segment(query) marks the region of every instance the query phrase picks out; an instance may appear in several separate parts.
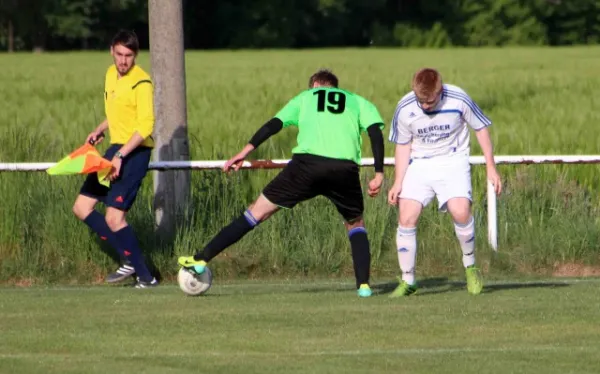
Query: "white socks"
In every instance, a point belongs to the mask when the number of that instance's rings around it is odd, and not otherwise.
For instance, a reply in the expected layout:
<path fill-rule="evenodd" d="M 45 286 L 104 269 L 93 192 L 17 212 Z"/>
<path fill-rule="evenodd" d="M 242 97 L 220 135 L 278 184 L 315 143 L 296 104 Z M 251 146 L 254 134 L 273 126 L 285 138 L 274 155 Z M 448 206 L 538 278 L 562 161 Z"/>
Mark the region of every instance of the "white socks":
<path fill-rule="evenodd" d="M 470 220 L 466 224 L 462 224 L 454 223 L 455 227 L 455 232 L 460 244 L 461 249 L 463 253 L 463 257 L 462 257 L 464 268 L 471 266 L 475 264 L 475 257 L 474 253 L 475 249 L 475 233 L 474 218 L 471 216 Z"/>
<path fill-rule="evenodd" d="M 402 272 L 402 280 L 411 285 L 415 285 L 415 267 L 417 250 L 416 233 L 416 227 L 409 228 L 398 226 L 397 230 L 396 239 L 397 250 L 399 265 Z M 466 224 L 462 224 L 454 223 L 455 227 L 455 232 L 460 244 L 461 249 L 463 253 L 462 260 L 465 268 L 475 264 L 475 230 L 474 219 L 472 216 Z"/>
<path fill-rule="evenodd" d="M 411 285 L 415 285 L 415 273 L 416 251 L 417 247 L 416 238 L 416 227 L 407 228 L 398 225 L 396 240 L 399 264 L 402 272 L 402 280 Z"/>

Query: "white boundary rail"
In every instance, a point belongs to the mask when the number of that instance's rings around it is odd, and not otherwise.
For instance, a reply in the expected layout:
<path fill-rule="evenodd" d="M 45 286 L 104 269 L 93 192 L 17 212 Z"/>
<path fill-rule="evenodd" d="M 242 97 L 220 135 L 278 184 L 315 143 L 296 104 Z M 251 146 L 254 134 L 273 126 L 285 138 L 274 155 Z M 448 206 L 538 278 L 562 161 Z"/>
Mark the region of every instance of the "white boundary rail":
<path fill-rule="evenodd" d="M 495 164 L 600 164 L 600 155 L 525 155 L 516 156 L 495 156 Z M 195 169 L 197 170 L 221 169 L 226 161 L 222 160 L 215 161 L 172 161 L 150 162 L 150 170 L 156 170 Z M 493 186 L 488 181 L 487 186 L 487 208 L 488 230 L 488 240 L 491 247 L 496 251 L 498 247 L 497 202 Z M 56 163 L 0 163 L 0 172 L 18 172 L 45 171 Z M 277 159 L 273 160 L 244 161 L 242 168 L 249 169 L 269 169 L 282 168 L 290 161 L 287 159 Z M 469 161 L 473 165 L 485 165 L 484 156 L 471 156 Z M 360 166 L 373 166 L 374 158 L 363 158 Z M 384 165 L 389 166 L 394 166 L 394 158 L 385 158 Z"/>

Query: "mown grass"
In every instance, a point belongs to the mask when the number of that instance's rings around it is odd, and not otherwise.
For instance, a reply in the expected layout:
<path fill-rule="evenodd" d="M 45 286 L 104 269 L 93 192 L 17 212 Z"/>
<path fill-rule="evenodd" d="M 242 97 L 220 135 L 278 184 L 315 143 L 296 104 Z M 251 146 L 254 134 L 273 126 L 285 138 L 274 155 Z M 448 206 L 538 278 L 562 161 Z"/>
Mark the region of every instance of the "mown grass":
<path fill-rule="evenodd" d="M 600 351 L 600 328 L 597 323 L 597 306 L 600 301 L 597 282 L 557 281 L 513 281 L 488 284 L 483 294 L 474 297 L 467 294 L 464 283 L 437 279 L 423 281 L 420 293 L 405 299 L 388 299 L 391 284 L 375 282 L 376 297 L 358 300 L 351 279 L 341 281 L 263 283 L 265 282 L 219 283 L 205 296 L 197 298 L 185 297 L 174 285 L 150 290 L 138 290 L 109 287 L 62 287 L 0 288 L 0 373 L 199 373 L 440 373 L 529 373 L 534 374 L 597 373 L 597 358 Z"/>
<path fill-rule="evenodd" d="M 397 100 L 408 91 L 411 74 L 421 66 L 438 67 L 447 82 L 464 87 L 494 122 L 491 129 L 497 155 L 520 154 L 596 154 L 600 144 L 600 136 L 597 88 L 600 82 L 597 72 L 600 48 L 580 47 L 570 48 L 448 49 L 444 50 L 346 49 L 287 51 L 190 52 L 186 55 L 189 133 L 192 159 L 225 159 L 242 148 L 254 131 L 290 98 L 305 87 L 310 73 L 321 67 L 330 67 L 338 74 L 342 87 L 355 91 L 376 103 L 388 127 Z M 499 200 L 499 256 L 493 256 L 486 243 L 485 186 L 484 167 L 473 167 L 473 178 L 478 236 L 478 261 L 489 275 L 516 271 L 550 274 L 561 264 L 572 263 L 595 265 L 600 264 L 598 218 L 598 167 L 592 165 L 500 166 L 505 182 L 505 193 Z M 82 143 L 89 131 L 103 118 L 103 76 L 111 58 L 106 53 L 4 54 L 0 59 L 0 162 L 36 162 L 57 160 Z M 71 214 L 71 205 L 83 179 L 79 177 L 50 177 L 42 173 L 0 173 L 0 282 L 88 282 L 98 280 L 115 265 L 95 237 Z M 254 277 L 270 275 L 317 275 L 344 276 L 351 273 L 349 246 L 339 218 L 328 202 L 320 198 L 277 215 L 225 253 L 212 265 L 218 277 Z M 180 228 L 175 242 L 158 246 L 153 235 L 152 180 L 148 176 L 130 218 L 149 257 L 164 276 L 175 273 L 174 256 L 195 251 L 251 201 L 278 171 L 243 171 L 230 177 L 215 171 L 194 171 L 189 221 Z M 437 213 L 433 205 L 427 208 L 419 225 L 419 275 L 461 274 L 460 253 L 449 217 Z M 365 218 L 372 243 L 374 274 L 389 277 L 398 271 L 394 240 L 396 214 L 382 196 L 367 200 Z M 288 158 L 296 139 L 293 128 L 282 132 L 261 147 L 253 158 Z M 149 70 L 148 54 L 141 54 L 139 64 Z M 481 153 L 473 136 L 472 155 Z M 393 156 L 393 146 L 386 142 L 386 156 Z M 365 137 L 364 156 L 370 156 L 369 143 Z M 373 174 L 371 169 L 362 170 L 365 181 Z M 393 170 L 388 169 L 388 188 Z"/>

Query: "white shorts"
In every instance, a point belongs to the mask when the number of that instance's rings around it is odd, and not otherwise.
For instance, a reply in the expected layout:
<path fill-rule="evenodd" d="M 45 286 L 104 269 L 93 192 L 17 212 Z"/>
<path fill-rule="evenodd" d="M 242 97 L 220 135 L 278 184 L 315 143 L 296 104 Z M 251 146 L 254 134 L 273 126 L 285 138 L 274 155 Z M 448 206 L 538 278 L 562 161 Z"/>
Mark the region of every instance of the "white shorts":
<path fill-rule="evenodd" d="M 409 165 L 404 178 L 400 198 L 415 200 L 421 203 L 424 207 L 428 205 L 434 197 L 437 197 L 439 210 L 446 211 L 446 203 L 452 198 L 464 197 L 472 201 L 472 190 L 469 159 L 468 156 L 458 155 L 445 157 L 436 157 L 428 159 L 413 159 Z"/>

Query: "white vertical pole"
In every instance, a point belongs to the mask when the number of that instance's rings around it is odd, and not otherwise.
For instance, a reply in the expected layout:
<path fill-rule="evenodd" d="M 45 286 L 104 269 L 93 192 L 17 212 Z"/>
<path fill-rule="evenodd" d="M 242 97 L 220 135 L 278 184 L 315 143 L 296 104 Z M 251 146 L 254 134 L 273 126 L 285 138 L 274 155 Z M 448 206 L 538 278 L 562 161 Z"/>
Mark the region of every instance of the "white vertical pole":
<path fill-rule="evenodd" d="M 498 244 L 497 241 L 498 234 L 497 219 L 497 203 L 496 196 L 493 184 L 488 180 L 487 183 L 487 196 L 488 230 L 488 240 L 490 244 L 494 251 L 497 251 Z"/>

